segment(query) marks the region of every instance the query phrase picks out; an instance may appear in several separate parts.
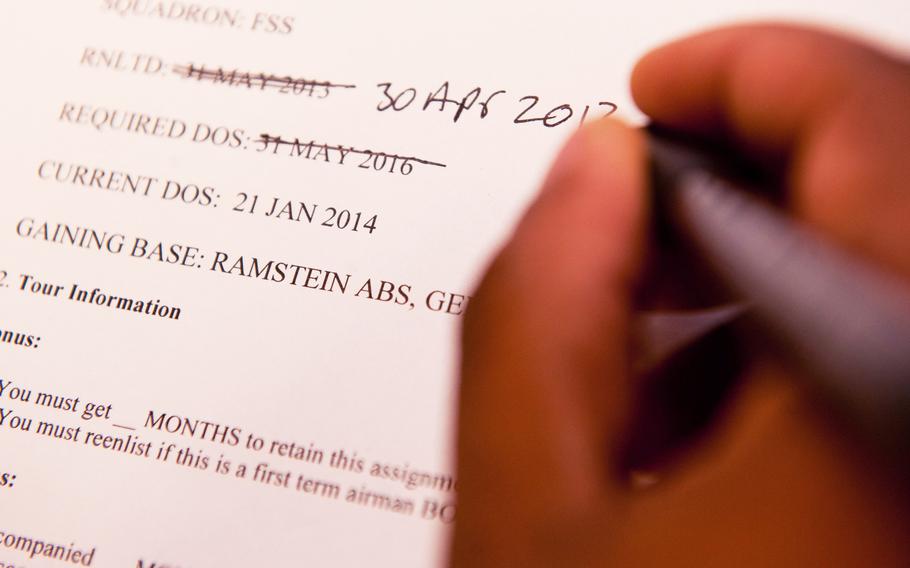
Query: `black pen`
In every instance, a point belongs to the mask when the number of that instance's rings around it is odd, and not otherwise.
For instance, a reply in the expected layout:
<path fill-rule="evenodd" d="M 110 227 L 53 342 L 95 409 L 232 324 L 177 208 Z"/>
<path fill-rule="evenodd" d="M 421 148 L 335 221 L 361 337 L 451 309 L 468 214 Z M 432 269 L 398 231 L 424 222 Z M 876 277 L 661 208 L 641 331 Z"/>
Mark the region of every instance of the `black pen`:
<path fill-rule="evenodd" d="M 905 285 L 874 266 L 847 253 L 765 201 L 726 173 L 724 160 L 690 144 L 682 138 L 650 126 L 648 130 L 652 175 L 661 216 L 669 221 L 674 238 L 684 241 L 708 265 L 710 272 L 741 299 L 745 316 L 754 319 L 795 361 L 812 383 L 869 442 L 905 465 L 910 448 L 910 293 Z"/>

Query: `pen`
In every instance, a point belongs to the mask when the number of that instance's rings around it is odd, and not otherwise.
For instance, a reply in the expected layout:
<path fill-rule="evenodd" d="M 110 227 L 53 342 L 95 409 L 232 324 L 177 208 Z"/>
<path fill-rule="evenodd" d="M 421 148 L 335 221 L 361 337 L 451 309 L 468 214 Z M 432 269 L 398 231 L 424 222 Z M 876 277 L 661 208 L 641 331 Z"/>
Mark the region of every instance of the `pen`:
<path fill-rule="evenodd" d="M 708 265 L 709 272 L 743 301 L 743 316 L 752 319 L 796 363 L 813 385 L 870 444 L 906 465 L 910 439 L 910 294 L 903 283 L 842 249 L 768 203 L 729 172 L 736 169 L 724 166 L 729 162 L 679 136 L 652 126 L 647 131 L 656 206 L 674 234 Z"/>

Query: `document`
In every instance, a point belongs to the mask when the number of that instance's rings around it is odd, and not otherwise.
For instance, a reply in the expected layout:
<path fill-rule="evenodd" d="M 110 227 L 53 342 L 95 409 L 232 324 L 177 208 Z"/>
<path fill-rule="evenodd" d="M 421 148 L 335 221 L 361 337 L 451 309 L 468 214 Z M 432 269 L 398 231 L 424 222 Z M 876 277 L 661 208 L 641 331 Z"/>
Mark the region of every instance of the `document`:
<path fill-rule="evenodd" d="M 558 146 L 581 125 L 610 114 L 641 121 L 627 92 L 628 73 L 640 53 L 678 34 L 743 17 L 778 16 L 845 25 L 883 41 L 902 41 L 908 8 L 885 1 L 867 3 L 766 1 L 760 10 L 701 0 L 667 6 L 657 2 L 373 2 L 77 0 L 5 2 L 1 44 L 5 69 L 0 160 L 0 568 L 45 567 L 442 566 L 458 503 L 453 451 L 459 326 L 483 268 L 530 201 Z"/>

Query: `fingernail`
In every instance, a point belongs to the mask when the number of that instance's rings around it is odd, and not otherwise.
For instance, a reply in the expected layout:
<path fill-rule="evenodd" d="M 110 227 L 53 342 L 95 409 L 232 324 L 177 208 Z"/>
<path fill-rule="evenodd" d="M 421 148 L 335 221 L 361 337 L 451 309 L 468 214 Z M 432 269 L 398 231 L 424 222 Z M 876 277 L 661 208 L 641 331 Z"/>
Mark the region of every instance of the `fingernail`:
<path fill-rule="evenodd" d="M 633 470 L 629 472 L 629 477 L 628 482 L 631 487 L 636 490 L 644 490 L 649 489 L 660 482 L 660 477 L 656 472 L 641 470 Z"/>

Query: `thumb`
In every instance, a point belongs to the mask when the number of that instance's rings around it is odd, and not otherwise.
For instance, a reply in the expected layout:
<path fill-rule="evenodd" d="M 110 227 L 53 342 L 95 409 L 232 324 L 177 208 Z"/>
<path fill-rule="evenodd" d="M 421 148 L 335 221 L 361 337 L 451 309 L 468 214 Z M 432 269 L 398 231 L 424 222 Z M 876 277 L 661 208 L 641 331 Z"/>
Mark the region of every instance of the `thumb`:
<path fill-rule="evenodd" d="M 641 133 L 613 120 L 604 120 L 580 130 L 563 149 L 537 199 L 483 279 L 464 320 L 458 440 L 459 514 L 452 555 L 456 565 L 552 565 L 590 558 L 605 536 L 601 529 L 588 544 L 580 541 L 584 527 L 603 527 L 591 517 L 601 517 L 604 504 L 620 497 L 608 462 L 627 412 L 629 323 L 631 287 L 643 255 L 647 203 L 645 153 Z"/>

